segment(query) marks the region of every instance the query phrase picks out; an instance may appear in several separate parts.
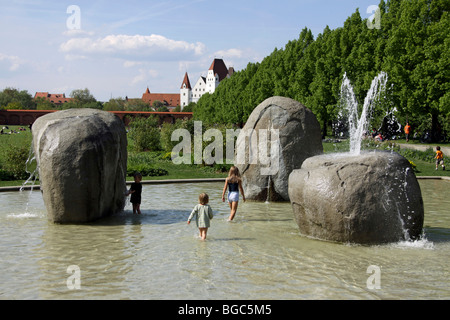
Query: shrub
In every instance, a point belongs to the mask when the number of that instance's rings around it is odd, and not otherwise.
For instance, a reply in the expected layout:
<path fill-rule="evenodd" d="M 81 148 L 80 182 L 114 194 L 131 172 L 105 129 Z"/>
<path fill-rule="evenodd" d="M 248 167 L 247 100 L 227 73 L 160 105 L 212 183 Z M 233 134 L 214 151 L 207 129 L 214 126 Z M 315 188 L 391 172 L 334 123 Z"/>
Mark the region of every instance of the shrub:
<path fill-rule="evenodd" d="M 24 144 L 18 146 L 8 145 L 3 152 L 4 152 L 4 162 L 2 167 L 2 172 L 0 176 L 2 180 L 23 180 L 28 179 L 29 175 L 26 171 L 26 163 L 29 157 L 30 147 Z"/>
<path fill-rule="evenodd" d="M 415 173 L 419 172 L 417 168 L 417 166 L 413 161 L 409 160 L 408 160 L 410 164 L 411 167 Z"/>
<path fill-rule="evenodd" d="M 428 148 L 426 151 L 422 151 L 409 149 L 402 149 L 397 152 L 399 153 L 406 158 L 409 158 L 416 159 L 432 163 L 434 162 L 435 153 L 432 148 Z"/>
<path fill-rule="evenodd" d="M 159 168 L 155 168 L 150 164 L 153 163 L 161 157 L 161 153 L 149 153 L 133 153 L 129 155 L 127 166 L 127 176 L 132 177 L 135 172 L 140 172 L 144 176 L 164 176 L 170 174 L 164 169 Z"/>
<path fill-rule="evenodd" d="M 11 174 L 11 173 L 7 171 L 0 167 L 0 181 L 9 181 L 14 180 L 14 178 Z"/>
<path fill-rule="evenodd" d="M 172 135 L 175 130 L 180 129 L 185 129 L 189 131 L 191 135 L 191 141 L 193 139 L 192 136 L 194 132 L 194 127 L 193 120 L 185 120 L 177 119 L 174 124 L 164 123 L 161 129 L 161 145 L 163 150 L 167 153 L 172 152 L 173 148 L 181 142 L 179 141 L 172 141 Z"/>
<path fill-rule="evenodd" d="M 127 176 L 132 177 L 133 177 L 135 172 L 139 172 L 144 176 L 163 176 L 168 175 L 168 171 L 164 169 L 158 168 L 153 168 L 148 165 L 142 164 L 140 165 L 128 166 L 127 171 Z"/>
<path fill-rule="evenodd" d="M 136 152 L 149 151 L 157 151 L 161 149 L 160 138 L 160 131 L 158 127 L 158 120 L 152 116 L 148 118 L 134 118 L 130 125 L 130 130 L 129 134 L 134 143 L 134 147 Z"/>

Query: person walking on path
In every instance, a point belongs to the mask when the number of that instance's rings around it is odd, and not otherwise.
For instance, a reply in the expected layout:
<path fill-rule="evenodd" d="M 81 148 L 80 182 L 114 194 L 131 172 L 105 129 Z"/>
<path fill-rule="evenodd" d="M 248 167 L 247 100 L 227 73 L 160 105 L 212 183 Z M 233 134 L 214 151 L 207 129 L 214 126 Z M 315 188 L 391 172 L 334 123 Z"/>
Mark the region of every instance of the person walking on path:
<path fill-rule="evenodd" d="M 406 127 L 405 125 L 404 130 L 406 138 L 406 142 L 409 142 L 409 138 L 411 129 L 411 125 L 410 127 L 409 122 L 407 122 Z"/>

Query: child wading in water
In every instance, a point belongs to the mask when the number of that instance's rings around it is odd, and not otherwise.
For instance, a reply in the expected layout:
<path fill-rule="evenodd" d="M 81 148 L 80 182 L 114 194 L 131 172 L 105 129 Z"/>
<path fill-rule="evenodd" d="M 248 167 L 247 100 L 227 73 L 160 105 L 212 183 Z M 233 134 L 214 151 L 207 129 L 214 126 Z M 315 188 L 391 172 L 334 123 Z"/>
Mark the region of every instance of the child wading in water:
<path fill-rule="evenodd" d="M 199 227 L 200 238 L 205 241 L 208 229 L 210 226 L 210 220 L 213 219 L 213 213 L 211 208 L 208 204 L 209 200 L 209 196 L 205 193 L 199 194 L 199 204 L 195 206 L 188 219 L 187 223 L 190 224 L 191 220 L 195 218 L 198 229 Z"/>
<path fill-rule="evenodd" d="M 131 184 L 130 190 L 128 192 L 127 196 L 131 194 L 131 197 L 130 202 L 132 203 L 133 207 L 133 214 L 141 214 L 140 206 L 141 202 L 142 184 L 141 185 L 142 175 L 138 172 L 134 174 L 134 180 L 135 182 Z"/>
<path fill-rule="evenodd" d="M 242 194 L 243 200 L 245 203 L 245 197 L 244 192 L 242 186 L 242 181 L 240 175 L 239 169 L 234 166 L 230 168 L 229 174 L 225 182 L 224 189 L 223 187 L 222 201 L 225 202 L 225 193 L 228 187 L 229 190 L 228 195 L 228 202 L 231 210 L 230 215 L 228 221 L 232 221 L 234 218 L 237 211 L 239 199 L 239 190 Z"/>
<path fill-rule="evenodd" d="M 440 165 L 441 163 L 443 170 L 445 170 L 444 157 L 443 152 L 442 152 L 440 147 L 438 145 L 436 148 L 436 158 L 435 156 L 436 162 L 436 170 L 438 170 L 439 163 Z"/>

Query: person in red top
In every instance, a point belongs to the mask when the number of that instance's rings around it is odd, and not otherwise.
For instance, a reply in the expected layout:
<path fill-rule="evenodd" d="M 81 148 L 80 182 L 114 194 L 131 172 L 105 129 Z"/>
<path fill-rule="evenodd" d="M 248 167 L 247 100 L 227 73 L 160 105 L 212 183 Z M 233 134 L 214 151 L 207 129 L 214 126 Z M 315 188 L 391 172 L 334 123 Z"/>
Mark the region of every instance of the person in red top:
<path fill-rule="evenodd" d="M 406 137 L 406 142 L 409 142 L 409 138 L 411 127 L 409 124 L 408 122 L 404 128 L 404 130 Z"/>
<path fill-rule="evenodd" d="M 442 165 L 443 170 L 445 170 L 444 160 L 444 156 L 442 151 L 441 151 L 439 146 L 437 146 L 436 149 L 436 158 L 435 156 L 436 162 L 436 170 L 438 170 L 438 169 L 439 164 L 443 164 Z"/>

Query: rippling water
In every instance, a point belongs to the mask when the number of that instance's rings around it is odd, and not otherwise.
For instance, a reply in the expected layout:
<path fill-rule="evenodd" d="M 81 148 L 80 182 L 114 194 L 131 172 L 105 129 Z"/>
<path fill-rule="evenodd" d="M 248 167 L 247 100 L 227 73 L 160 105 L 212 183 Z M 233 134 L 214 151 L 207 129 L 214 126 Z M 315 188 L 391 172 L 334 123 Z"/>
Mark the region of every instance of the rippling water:
<path fill-rule="evenodd" d="M 379 246 L 364 246 L 337 244 L 305 238 L 300 235 L 289 203 L 241 203 L 235 221 L 227 222 L 229 207 L 221 201 L 222 183 L 158 185 L 144 185 L 141 217 L 133 214 L 129 202 L 124 213 L 87 225 L 56 225 L 48 222 L 40 191 L 0 193 L 1 212 L 0 217 L 0 299 L 285 299 L 450 299 L 450 181 L 422 181 L 420 183 L 425 204 L 425 239 L 414 243 L 404 242 Z M 187 225 L 186 221 L 201 192 L 207 192 L 215 215 L 205 243 L 198 239 L 195 224 Z M 67 272 L 67 267 L 77 265 L 80 271 L 80 289 L 70 290 L 66 282 L 72 275 Z M 380 289 L 369 289 L 367 282 L 373 274 L 367 270 L 369 266 L 378 266 Z"/>

